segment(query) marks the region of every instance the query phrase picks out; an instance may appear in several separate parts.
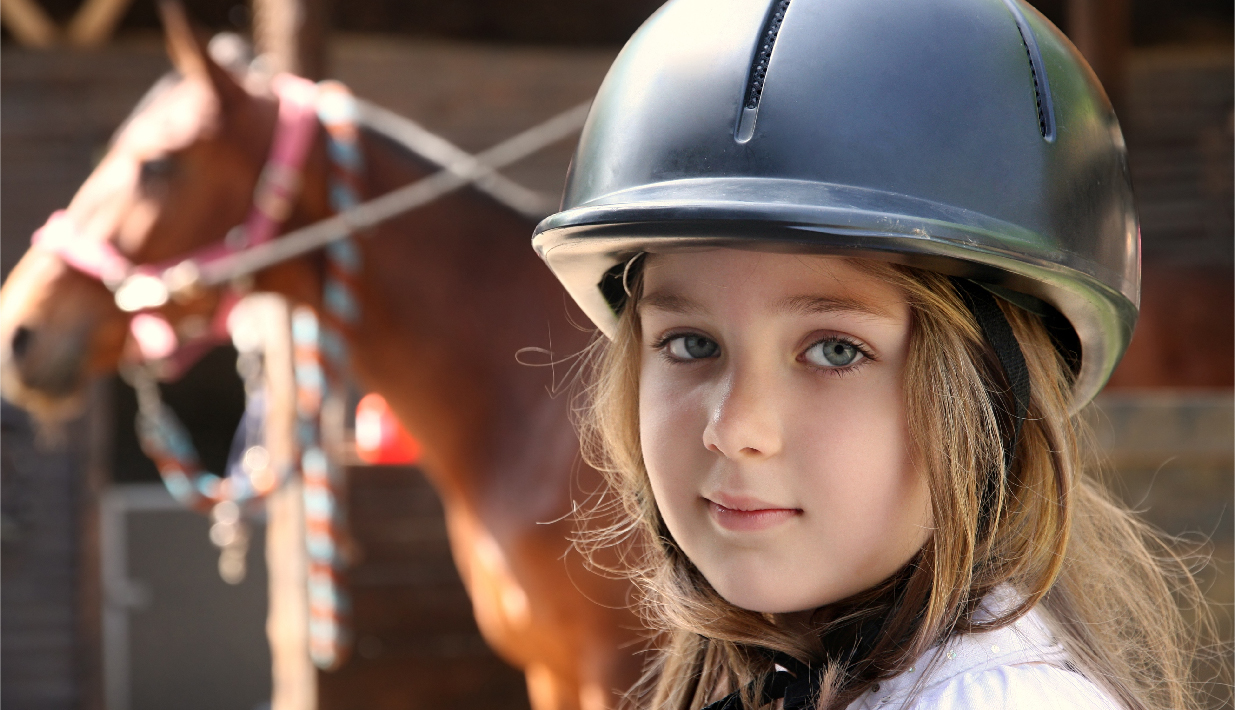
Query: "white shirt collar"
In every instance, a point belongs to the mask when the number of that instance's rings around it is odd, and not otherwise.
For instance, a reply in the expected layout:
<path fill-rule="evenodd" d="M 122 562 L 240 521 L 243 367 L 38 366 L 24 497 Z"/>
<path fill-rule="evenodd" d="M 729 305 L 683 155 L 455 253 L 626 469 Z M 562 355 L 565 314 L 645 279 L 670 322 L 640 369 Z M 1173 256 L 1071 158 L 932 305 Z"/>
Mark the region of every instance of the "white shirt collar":
<path fill-rule="evenodd" d="M 895 677 L 875 685 L 849 706 L 848 710 L 872 710 L 901 707 L 915 696 L 947 683 L 961 675 L 1004 666 L 1031 663 L 1043 663 L 1067 670 L 1069 666 L 1065 650 L 1048 628 L 1043 613 L 1035 607 L 1009 626 L 987 632 L 958 635 L 924 653 L 906 671 Z M 993 591 L 975 615 L 976 621 L 994 617 L 998 610 L 1011 608 L 1020 598 L 1010 588 L 1002 587 Z"/>

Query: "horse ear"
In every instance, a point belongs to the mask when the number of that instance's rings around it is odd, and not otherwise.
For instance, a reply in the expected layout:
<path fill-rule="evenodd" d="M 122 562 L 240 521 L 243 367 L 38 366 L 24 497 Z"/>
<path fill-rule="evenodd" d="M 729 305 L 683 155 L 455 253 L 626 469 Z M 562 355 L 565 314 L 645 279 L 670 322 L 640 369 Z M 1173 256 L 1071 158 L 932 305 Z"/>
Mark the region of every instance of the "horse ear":
<path fill-rule="evenodd" d="M 208 52 L 206 45 L 192 27 L 179 0 L 159 0 L 158 7 L 165 31 L 167 51 L 174 66 L 184 76 L 201 76 L 207 79 L 214 89 L 224 110 L 239 103 L 247 94 L 230 73 L 218 65 Z"/>

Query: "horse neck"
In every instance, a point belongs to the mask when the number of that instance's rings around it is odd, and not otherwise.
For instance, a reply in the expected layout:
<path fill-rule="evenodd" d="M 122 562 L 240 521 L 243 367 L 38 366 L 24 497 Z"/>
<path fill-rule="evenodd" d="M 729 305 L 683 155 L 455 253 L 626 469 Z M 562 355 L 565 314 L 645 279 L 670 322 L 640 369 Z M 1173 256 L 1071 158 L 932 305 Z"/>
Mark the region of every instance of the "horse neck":
<path fill-rule="evenodd" d="M 567 417 L 568 396 L 549 397 L 546 390 L 554 385 L 552 368 L 519 365 L 515 354 L 524 347 L 545 347 L 564 355 L 580 351 L 588 337 L 568 321 L 563 291 L 528 243 L 534 223 L 479 191 L 467 188 L 381 225 L 374 234 L 358 238 L 364 255 L 364 272 L 360 279 L 362 323 L 351 336 L 353 367 L 366 386 L 383 394 L 426 449 L 426 467 L 444 493 L 511 495 L 510 485 L 537 489 L 532 478 L 568 469 L 577 447 Z M 426 175 L 432 168 L 370 133 L 362 137 L 367 167 L 366 199 L 383 194 Z"/>

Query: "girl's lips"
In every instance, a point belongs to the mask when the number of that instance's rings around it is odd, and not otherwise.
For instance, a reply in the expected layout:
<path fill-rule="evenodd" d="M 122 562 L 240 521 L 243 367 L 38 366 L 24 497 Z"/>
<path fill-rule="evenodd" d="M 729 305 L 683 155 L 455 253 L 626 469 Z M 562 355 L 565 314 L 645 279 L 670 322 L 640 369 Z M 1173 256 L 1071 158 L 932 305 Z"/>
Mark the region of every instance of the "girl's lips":
<path fill-rule="evenodd" d="M 802 511 L 798 509 L 766 507 L 743 505 L 742 509 L 728 507 L 706 498 L 712 518 L 723 528 L 734 531 L 745 532 L 750 532 L 768 529 L 799 515 Z"/>

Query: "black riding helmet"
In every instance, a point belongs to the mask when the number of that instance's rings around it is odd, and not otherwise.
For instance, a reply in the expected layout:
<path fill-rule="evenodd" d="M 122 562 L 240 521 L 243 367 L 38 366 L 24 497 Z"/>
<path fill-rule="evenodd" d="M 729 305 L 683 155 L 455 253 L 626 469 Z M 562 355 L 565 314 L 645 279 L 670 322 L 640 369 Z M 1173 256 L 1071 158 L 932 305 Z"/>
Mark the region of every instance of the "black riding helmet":
<path fill-rule="evenodd" d="M 1088 403 L 1109 377 L 1130 341 L 1139 303 L 1139 235 L 1122 136 L 1110 103 L 1090 69 L 1065 37 L 1036 11 L 1016 0 L 672 0 L 649 19 L 619 54 L 595 100 L 571 167 L 561 211 L 539 224 L 532 243 L 584 311 L 604 333 L 611 335 L 623 302 L 619 270 L 634 254 L 711 246 L 839 254 L 889 260 L 976 281 L 1000 297 L 1060 322 L 1077 351 L 1073 409 Z"/>

